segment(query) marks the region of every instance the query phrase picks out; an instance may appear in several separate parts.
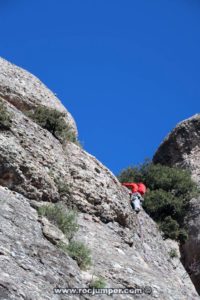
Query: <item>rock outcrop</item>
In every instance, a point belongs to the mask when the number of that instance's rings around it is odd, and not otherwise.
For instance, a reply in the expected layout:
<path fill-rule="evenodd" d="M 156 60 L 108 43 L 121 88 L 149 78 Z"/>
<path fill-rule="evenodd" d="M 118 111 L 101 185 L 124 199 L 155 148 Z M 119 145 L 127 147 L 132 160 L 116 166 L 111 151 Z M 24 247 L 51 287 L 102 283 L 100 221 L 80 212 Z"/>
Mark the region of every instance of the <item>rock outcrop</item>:
<path fill-rule="evenodd" d="M 160 146 L 155 154 L 153 159 L 155 163 L 159 163 L 171 166 L 175 166 L 176 165 L 191 171 L 193 177 L 196 182 L 200 183 L 200 166 L 199 168 L 200 162 L 200 115 L 196 113 L 196 115 L 178 124 L 174 130 L 168 135 Z"/>
<path fill-rule="evenodd" d="M 191 171 L 192 176 L 199 186 L 200 184 L 200 115 L 198 114 L 178 124 L 174 130 L 169 134 L 160 146 L 155 154 L 153 159 L 155 163 L 159 163 L 171 166 L 178 166 L 185 169 Z M 200 220 L 200 198 L 196 199 L 192 199 L 190 202 L 190 208 L 186 219 L 186 223 L 188 227 L 189 233 L 189 238 L 185 244 L 182 248 L 182 260 L 198 292 L 200 293 Z"/>
<path fill-rule="evenodd" d="M 20 68 L 1 58 L 0 59 L 0 95 L 5 99 L 11 103 L 21 111 L 25 111 L 36 107 L 39 105 L 43 105 L 50 108 L 53 108 L 61 112 L 65 113 L 66 121 L 72 128 L 75 133 L 77 133 L 77 130 L 75 122 L 71 115 L 61 103 L 57 97 L 39 80 L 35 76 L 21 68 Z"/>
<path fill-rule="evenodd" d="M 165 300 L 186 299 L 199 299 L 191 280 L 180 262 L 179 258 L 171 259 L 169 252 L 176 247 L 178 253 L 178 244 L 168 241 L 164 241 L 154 222 L 143 210 L 137 219 L 129 204 L 129 194 L 121 185 L 113 174 L 95 158 L 75 144 L 68 142 L 63 145 L 49 132 L 35 123 L 24 114 L 25 109 L 42 105 L 65 111 L 67 121 L 76 131 L 76 125 L 70 115 L 51 92 L 33 76 L 28 73 L 1 59 L 0 84 L 0 96 L 12 119 L 12 124 L 10 130 L 0 130 L 0 218 L 1 222 L 0 239 L 0 299 L 27 299 L 31 300 L 58 299 L 67 299 L 66 295 L 57 295 L 53 293 L 53 288 L 75 288 L 88 287 L 92 279 L 100 276 L 104 277 L 108 288 L 123 288 L 152 287 L 151 293 L 146 289 L 146 294 L 134 295 L 113 295 L 113 299 L 131 299 L 135 298 L 146 299 L 156 298 Z M 48 202 L 55 203 L 60 202 L 65 208 L 76 208 L 78 212 L 78 220 L 80 227 L 74 238 L 87 244 L 92 254 L 92 265 L 88 270 L 82 271 L 74 260 L 57 247 L 57 242 L 65 239 L 63 233 L 46 219 L 38 218 L 36 207 Z M 90 299 L 89 295 L 72 295 L 70 299 Z M 93 299 L 111 299 L 105 295 L 96 295 Z"/>
<path fill-rule="evenodd" d="M 0 267 L 1 271 L 0 280 L 0 299 L 25 299 L 36 300 L 57 299 L 53 294 L 53 288 L 59 285 L 69 289 L 75 286 L 80 286 L 84 287 L 77 264 L 68 256 L 64 253 L 58 250 L 54 245 L 44 238 L 40 223 L 38 221 L 38 216 L 36 210 L 31 207 L 29 201 L 18 193 L 12 192 L 5 188 L 0 187 L 0 221 L 1 225 L 0 234 Z M 74 299 L 81 299 L 77 295 Z"/>

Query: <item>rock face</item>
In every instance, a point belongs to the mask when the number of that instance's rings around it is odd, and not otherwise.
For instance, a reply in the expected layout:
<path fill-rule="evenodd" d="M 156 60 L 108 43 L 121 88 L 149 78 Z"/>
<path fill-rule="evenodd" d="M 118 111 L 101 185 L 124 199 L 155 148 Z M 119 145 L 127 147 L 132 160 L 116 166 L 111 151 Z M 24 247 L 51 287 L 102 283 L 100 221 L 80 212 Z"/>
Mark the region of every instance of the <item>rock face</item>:
<path fill-rule="evenodd" d="M 155 154 L 153 159 L 155 163 L 159 163 L 171 166 L 175 166 L 176 165 L 190 170 L 195 181 L 200 183 L 200 166 L 199 168 L 200 162 L 200 114 L 198 114 L 178 124 L 174 130 L 168 135 L 160 146 Z"/>
<path fill-rule="evenodd" d="M 53 293 L 53 288 L 59 285 L 66 287 L 83 286 L 83 281 L 80 276 L 79 268 L 75 262 L 63 252 L 59 250 L 43 236 L 41 225 L 38 221 L 38 216 L 36 210 L 32 208 L 26 198 L 14 192 L 14 193 L 0 186 L 0 221 L 1 225 L 0 234 L 0 264 L 1 268 L 0 285 L 0 299 L 30 299 L 34 300 L 49 299 L 59 299 Z M 80 299 L 78 296 L 73 299 Z"/>
<path fill-rule="evenodd" d="M 200 186 L 200 115 L 198 114 L 178 124 L 176 128 L 170 133 L 160 146 L 155 155 L 153 159 L 155 163 L 159 163 L 171 166 L 178 166 L 190 170 L 193 178 Z M 182 248 L 182 259 L 185 266 L 190 275 L 193 282 L 198 292 L 200 293 L 200 226 L 199 228 L 200 220 L 200 198 L 198 199 L 192 199 L 190 203 L 190 210 L 186 219 L 189 231 L 189 238 L 185 245 Z"/>
<path fill-rule="evenodd" d="M 22 111 L 33 108 L 39 105 L 43 105 L 50 108 L 53 108 L 61 112 L 65 113 L 66 117 L 66 121 L 74 130 L 75 133 L 77 130 L 75 122 L 71 115 L 61 103 L 57 97 L 39 80 L 34 76 L 28 72 L 20 68 L 1 58 L 0 59 L 0 96 L 1 96 Z"/>
<path fill-rule="evenodd" d="M 146 299 L 156 298 L 165 300 L 180 299 L 200 299 L 188 275 L 180 262 L 179 258 L 172 259 L 169 254 L 170 250 L 177 248 L 177 244 L 169 241 L 164 241 L 156 225 L 143 210 L 137 218 L 129 205 L 129 196 L 126 188 L 122 187 L 114 175 L 94 157 L 87 153 L 78 146 L 70 142 L 63 145 L 49 132 L 36 124 L 23 113 L 27 108 L 43 104 L 59 110 L 64 109 L 52 93 L 33 76 L 1 59 L 0 84 L 0 96 L 12 118 L 12 125 L 10 130 L 0 130 L 0 218 L 1 222 L 0 237 L 0 299 L 26 299 L 33 300 L 56 299 L 66 299 L 66 295 L 57 295 L 53 293 L 53 288 L 74 288 L 89 287 L 91 280 L 100 276 L 104 277 L 108 288 L 130 288 L 150 286 L 152 290 L 152 294 L 144 293 L 136 296 L 124 294 L 118 295 L 113 295 L 113 299 L 131 299 L 135 298 Z M 45 218 L 40 219 L 35 208 L 47 202 L 55 203 L 60 202 L 67 208 L 76 208 L 78 212 L 78 220 L 80 227 L 74 238 L 84 242 L 91 249 L 92 257 L 92 265 L 88 270 L 82 271 L 74 260 L 57 247 L 57 242 L 66 240 L 63 233 Z M 66 109 L 66 120 L 76 131 L 76 126 Z M 72 295 L 70 299 L 90 299 L 90 295 Z M 96 295 L 93 299 L 111 299 L 106 295 Z"/>

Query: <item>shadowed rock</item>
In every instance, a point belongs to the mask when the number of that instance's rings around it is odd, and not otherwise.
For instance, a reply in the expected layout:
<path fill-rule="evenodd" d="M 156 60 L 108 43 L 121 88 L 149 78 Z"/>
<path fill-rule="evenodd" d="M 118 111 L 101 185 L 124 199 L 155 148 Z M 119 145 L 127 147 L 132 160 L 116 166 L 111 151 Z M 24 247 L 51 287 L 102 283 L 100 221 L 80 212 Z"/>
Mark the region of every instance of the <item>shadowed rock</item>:
<path fill-rule="evenodd" d="M 200 115 L 198 114 L 178 124 L 174 130 L 168 135 L 160 146 L 155 154 L 153 159 L 155 163 L 160 163 L 165 165 L 174 166 L 178 166 L 190 170 L 193 178 L 200 186 Z M 200 223 L 200 198 L 196 199 L 192 199 L 190 202 L 190 208 L 186 219 L 186 223 L 188 227 L 189 233 L 189 238 L 186 243 L 182 247 L 182 260 L 198 292 L 200 293 Z"/>

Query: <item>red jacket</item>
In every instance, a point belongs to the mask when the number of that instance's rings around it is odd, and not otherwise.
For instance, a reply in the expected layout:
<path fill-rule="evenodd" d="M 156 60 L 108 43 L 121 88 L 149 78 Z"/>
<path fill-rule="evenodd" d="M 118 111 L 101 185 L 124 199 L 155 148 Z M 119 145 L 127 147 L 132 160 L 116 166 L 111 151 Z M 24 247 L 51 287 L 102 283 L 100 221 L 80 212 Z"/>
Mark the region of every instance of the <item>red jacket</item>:
<path fill-rule="evenodd" d="M 130 183 L 123 183 L 121 184 L 131 190 L 132 193 L 136 193 L 137 192 L 141 194 L 142 195 L 144 195 L 145 194 L 147 189 L 146 190 L 146 186 L 142 183 L 132 183 L 128 182 Z"/>
<path fill-rule="evenodd" d="M 138 191 L 138 185 L 135 183 L 122 183 L 122 185 L 132 190 L 130 191 L 133 193 L 139 192 Z"/>

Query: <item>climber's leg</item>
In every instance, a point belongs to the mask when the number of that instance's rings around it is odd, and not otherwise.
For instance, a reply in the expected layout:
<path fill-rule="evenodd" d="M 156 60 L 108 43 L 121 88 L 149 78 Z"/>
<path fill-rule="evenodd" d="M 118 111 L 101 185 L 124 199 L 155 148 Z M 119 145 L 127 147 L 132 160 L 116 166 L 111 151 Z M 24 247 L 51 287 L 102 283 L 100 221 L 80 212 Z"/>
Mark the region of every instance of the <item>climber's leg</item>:
<path fill-rule="evenodd" d="M 140 200 L 139 199 L 135 199 L 133 202 L 133 207 L 136 213 L 138 214 L 140 212 L 141 208 Z"/>

